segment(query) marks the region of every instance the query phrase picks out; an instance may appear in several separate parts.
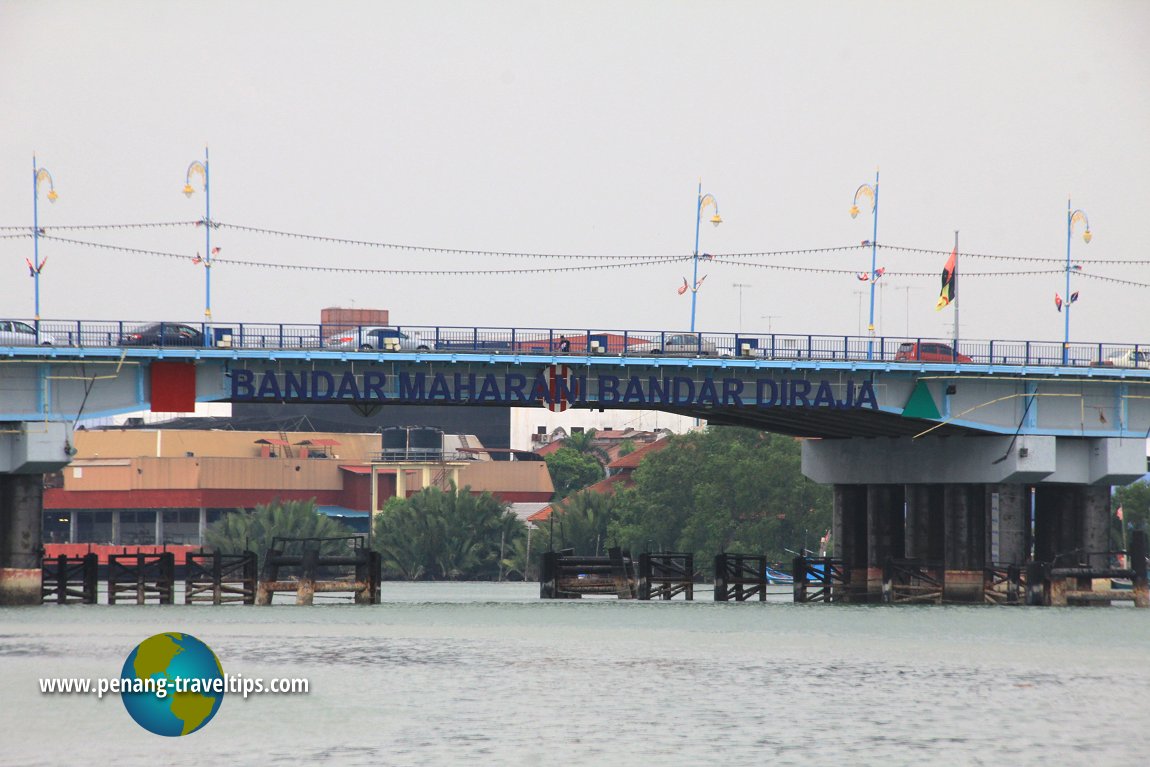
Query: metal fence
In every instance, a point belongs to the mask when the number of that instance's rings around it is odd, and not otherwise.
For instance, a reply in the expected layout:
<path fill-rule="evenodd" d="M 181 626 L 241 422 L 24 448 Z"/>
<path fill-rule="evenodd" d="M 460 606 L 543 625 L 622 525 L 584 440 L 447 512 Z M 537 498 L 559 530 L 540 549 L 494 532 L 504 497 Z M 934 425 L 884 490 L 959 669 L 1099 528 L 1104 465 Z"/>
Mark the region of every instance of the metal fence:
<path fill-rule="evenodd" d="M 148 323 L 135 321 L 41 320 L 34 335 L 14 340 L 0 338 L 0 347 L 35 345 L 58 348 L 194 347 L 261 350 L 374 351 L 383 352 L 578 355 L 840 361 L 1028 366 L 1055 366 L 1150 369 L 1150 343 L 1076 342 L 1005 340 L 959 340 L 918 337 L 890 337 L 653 331 L 586 328 L 527 328 L 431 326 L 360 326 L 276 323 Z"/>

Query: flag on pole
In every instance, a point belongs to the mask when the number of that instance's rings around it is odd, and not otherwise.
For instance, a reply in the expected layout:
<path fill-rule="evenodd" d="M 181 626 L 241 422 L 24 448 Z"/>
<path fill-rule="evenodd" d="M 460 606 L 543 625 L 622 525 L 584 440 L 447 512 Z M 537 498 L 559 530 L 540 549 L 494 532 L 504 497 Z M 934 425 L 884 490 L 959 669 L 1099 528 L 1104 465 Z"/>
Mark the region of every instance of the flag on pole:
<path fill-rule="evenodd" d="M 1061 311 L 1063 304 L 1062 298 L 1056 291 L 1054 300 L 1055 302 L 1056 308 L 1058 312 L 1062 312 Z"/>
<path fill-rule="evenodd" d="M 1119 521 L 1123 521 L 1124 517 L 1123 516 L 1123 507 L 1119 506 L 1116 511 L 1116 517 Z"/>
<path fill-rule="evenodd" d="M 936 305 L 936 311 L 945 307 L 955 300 L 957 293 L 957 279 L 956 270 L 957 246 L 955 246 L 942 272 L 941 281 L 941 289 L 940 296 Z"/>
<path fill-rule="evenodd" d="M 1079 291 L 1074 291 L 1070 296 L 1068 303 L 1073 303 L 1077 301 L 1079 297 Z"/>
<path fill-rule="evenodd" d="M 679 295 L 683 295 L 688 289 L 689 285 L 687 280 L 684 276 L 683 283 L 681 287 L 679 287 L 677 291 Z"/>

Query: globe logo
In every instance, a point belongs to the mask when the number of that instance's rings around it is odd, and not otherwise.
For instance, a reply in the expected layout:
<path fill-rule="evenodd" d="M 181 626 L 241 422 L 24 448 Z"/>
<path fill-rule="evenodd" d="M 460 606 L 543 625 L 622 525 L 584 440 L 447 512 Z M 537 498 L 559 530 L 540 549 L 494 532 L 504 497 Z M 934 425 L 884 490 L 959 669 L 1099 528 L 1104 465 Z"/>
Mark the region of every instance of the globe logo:
<path fill-rule="evenodd" d="M 172 737 L 187 735 L 205 726 L 216 715 L 224 696 L 224 674 L 218 658 L 206 644 L 190 634 L 169 632 L 152 636 L 138 644 L 127 657 L 121 672 L 121 698 L 128 713 L 140 726 L 157 735 Z"/>

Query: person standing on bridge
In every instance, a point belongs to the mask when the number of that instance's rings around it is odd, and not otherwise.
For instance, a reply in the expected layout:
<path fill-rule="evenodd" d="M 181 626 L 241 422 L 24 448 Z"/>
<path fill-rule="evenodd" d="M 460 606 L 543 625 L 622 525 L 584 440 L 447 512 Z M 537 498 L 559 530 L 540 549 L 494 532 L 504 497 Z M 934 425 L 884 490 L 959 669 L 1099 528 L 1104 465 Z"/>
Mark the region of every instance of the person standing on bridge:
<path fill-rule="evenodd" d="M 561 353 L 568 353 L 570 350 L 570 342 L 565 335 L 561 335 L 558 344 L 558 348 Z"/>

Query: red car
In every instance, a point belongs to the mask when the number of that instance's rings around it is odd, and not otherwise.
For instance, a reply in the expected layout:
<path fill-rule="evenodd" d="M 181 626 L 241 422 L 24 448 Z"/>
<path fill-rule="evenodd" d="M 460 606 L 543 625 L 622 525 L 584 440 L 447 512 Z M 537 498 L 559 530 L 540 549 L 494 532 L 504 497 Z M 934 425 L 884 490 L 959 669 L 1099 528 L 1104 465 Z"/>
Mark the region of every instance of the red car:
<path fill-rule="evenodd" d="M 895 361 L 949 362 L 968 363 L 974 362 L 971 358 L 955 351 L 952 346 L 943 343 L 931 342 L 907 342 L 900 345 L 895 356 Z"/>

